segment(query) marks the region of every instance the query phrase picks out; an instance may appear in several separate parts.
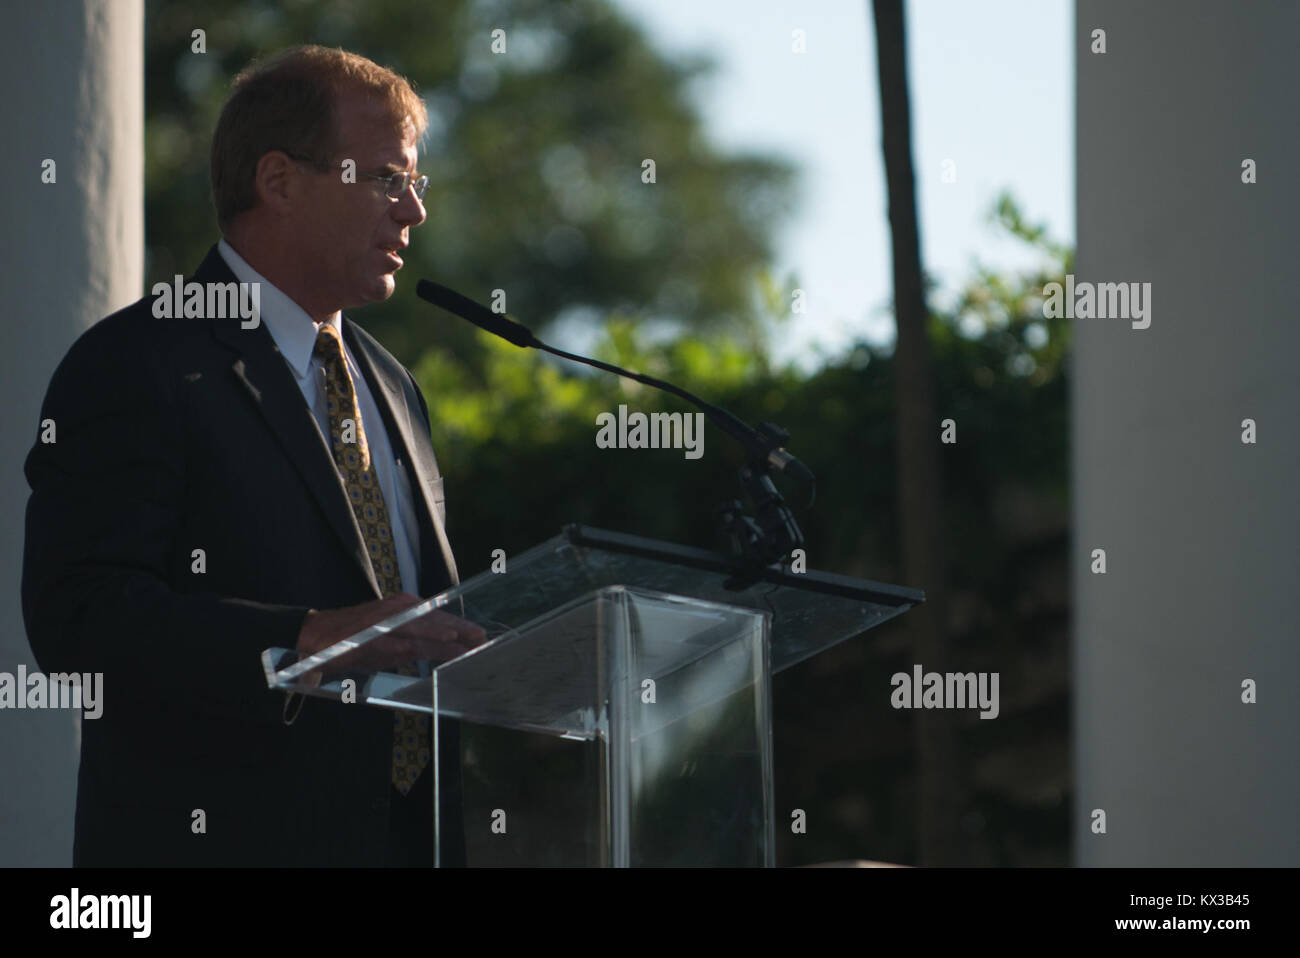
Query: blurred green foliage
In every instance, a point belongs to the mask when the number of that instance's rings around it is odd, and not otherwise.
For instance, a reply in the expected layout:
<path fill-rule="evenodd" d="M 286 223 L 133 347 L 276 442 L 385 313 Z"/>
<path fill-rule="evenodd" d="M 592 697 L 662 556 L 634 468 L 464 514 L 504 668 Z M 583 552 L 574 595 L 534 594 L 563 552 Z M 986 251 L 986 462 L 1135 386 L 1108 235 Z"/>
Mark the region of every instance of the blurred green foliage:
<path fill-rule="evenodd" d="M 665 60 L 607 0 L 512 0 L 501 2 L 390 0 L 295 0 L 288 2 L 194 0 L 176 4 L 151 0 L 146 7 L 146 223 L 149 284 L 191 271 L 217 236 L 208 178 L 209 139 L 232 77 L 252 60 L 294 44 L 315 43 L 357 51 L 409 77 L 430 109 L 430 130 L 419 163 L 430 178 L 427 222 L 414 231 L 395 298 L 364 310 L 359 319 L 407 365 L 434 343 L 471 368 L 482 359 L 472 329 L 415 303 L 412 277 L 429 276 L 483 300 L 494 288 L 509 291 L 508 310 L 542 329 L 562 315 L 591 323 L 612 312 L 694 328 L 728 328 L 752 340 L 762 322 L 755 277 L 769 261 L 775 227 L 794 202 L 794 172 L 788 164 L 768 157 L 724 154 L 711 145 L 689 90 L 709 73 L 709 62 Z M 193 30 L 206 30 L 206 54 L 191 53 Z M 642 162 L 649 157 L 656 163 L 656 183 L 642 183 Z M 505 29 L 506 54 L 492 53 L 492 30 Z"/>
<path fill-rule="evenodd" d="M 412 369 L 430 404 L 458 544 L 471 568 L 486 567 L 491 548 L 521 549 L 556 531 L 562 520 L 654 531 L 663 538 L 706 546 L 719 546 L 710 512 L 720 500 L 739 494 L 734 475 L 742 460 L 736 444 L 709 425 L 703 459 L 686 461 L 681 450 L 606 451 L 595 447 L 596 416 L 624 404 L 643 412 L 688 410 L 683 400 L 480 334 L 485 357 L 480 374 L 467 370 L 442 349 L 429 349 Z M 878 578 L 895 575 L 893 365 L 889 348 L 862 344 L 809 376 L 781 367 L 724 332 L 688 334 L 654 343 L 631 322 L 615 319 L 607 325 L 594 352 L 598 358 L 669 380 L 730 409 L 748 422 L 775 420 L 793 433 L 791 445 L 819 477 L 819 506 L 800 519 L 820 567 Z M 969 525 L 1001 475 L 1042 486 L 1064 504 L 1066 440 L 1064 364 L 1068 321 L 1041 318 L 1041 287 L 1067 268 L 1069 253 L 1035 237 L 1008 196 L 999 199 L 997 218 L 1003 229 L 1039 249 L 1042 268 L 1021 276 L 1001 276 L 981 267 L 961 294 L 953 314 L 931 317 L 940 408 L 960 424 L 959 443 L 945 449 L 950 499 L 963 505 L 951 519 Z"/>

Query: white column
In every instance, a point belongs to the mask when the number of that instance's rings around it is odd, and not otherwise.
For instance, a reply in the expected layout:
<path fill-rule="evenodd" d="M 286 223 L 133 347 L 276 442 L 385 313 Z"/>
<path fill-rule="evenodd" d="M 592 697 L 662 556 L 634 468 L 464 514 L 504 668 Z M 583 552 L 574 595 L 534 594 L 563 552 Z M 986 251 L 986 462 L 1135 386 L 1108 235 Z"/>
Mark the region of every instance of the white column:
<path fill-rule="evenodd" d="M 1209 0 L 1076 0 L 1078 281 L 1151 283 L 1150 328 L 1115 319 L 1073 320 L 1074 682 L 1076 798 L 1073 826 L 1075 861 L 1084 866 L 1300 866 L 1300 529 L 1300 318 L 1297 314 L 1300 127 L 1293 108 L 1300 85 L 1300 4 L 1233 4 Z M 1105 549 L 1106 574 L 1091 571 L 1093 549 Z M 1258 424 L 1256 444 L 1241 441 L 1246 418 Z M 1241 182 L 1246 158 L 1257 163 L 1257 183 Z M 1106 53 L 1091 53 L 1095 29 L 1105 30 Z M 1093 833 L 1093 809 L 1105 811 L 1106 834 Z M 1257 703 L 1241 701 L 1246 680 L 1257 683 Z"/>
<path fill-rule="evenodd" d="M 20 587 L 25 508 L 29 490 L 21 469 L 37 434 L 39 407 L 54 368 L 72 341 L 93 322 L 140 297 L 143 289 L 143 0 L 63 0 L 55 4 L 10 4 L 0 39 L 0 129 L 6 130 L 4 150 L 0 150 L 0 223 L 0 286 L 4 291 L 0 377 L 4 414 L 0 418 L 0 503 L 0 671 L 15 674 L 20 662 L 35 670 L 21 615 Z M 67 712 L 0 709 L 0 866 L 57 866 L 70 864 L 77 764 L 77 717 Z M 45 160 L 54 161 L 54 183 L 42 183 Z"/>

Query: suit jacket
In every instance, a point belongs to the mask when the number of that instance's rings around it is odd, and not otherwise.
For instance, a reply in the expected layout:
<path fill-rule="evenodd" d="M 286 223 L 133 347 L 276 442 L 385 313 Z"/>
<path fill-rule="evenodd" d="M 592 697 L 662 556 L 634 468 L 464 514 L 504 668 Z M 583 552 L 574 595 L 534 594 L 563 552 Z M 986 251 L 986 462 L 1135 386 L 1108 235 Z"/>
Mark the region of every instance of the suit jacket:
<path fill-rule="evenodd" d="M 388 711 L 309 698 L 293 726 L 282 722 L 283 693 L 267 689 L 258 654 L 267 647 L 293 648 L 308 608 L 338 608 L 382 597 L 340 477 L 289 368 L 264 325 L 243 330 L 238 319 L 157 319 L 149 296 L 96 324 L 75 342 L 53 375 L 40 416 L 55 423 L 55 442 L 36 442 L 24 466 L 29 485 L 22 598 L 29 641 L 43 671 L 103 673 L 103 717 L 83 721 L 73 864 L 382 865 L 388 841 L 392 719 Z M 456 581 L 456 569 L 445 532 L 442 483 L 431 443 L 427 406 L 411 374 L 363 330 L 345 318 L 343 334 L 374 395 L 396 455 L 403 458 L 419 519 L 420 594 L 434 595 Z M 236 280 L 214 246 L 191 281 L 228 283 Z M 444 791 L 444 821 L 456 822 L 458 781 Z"/>

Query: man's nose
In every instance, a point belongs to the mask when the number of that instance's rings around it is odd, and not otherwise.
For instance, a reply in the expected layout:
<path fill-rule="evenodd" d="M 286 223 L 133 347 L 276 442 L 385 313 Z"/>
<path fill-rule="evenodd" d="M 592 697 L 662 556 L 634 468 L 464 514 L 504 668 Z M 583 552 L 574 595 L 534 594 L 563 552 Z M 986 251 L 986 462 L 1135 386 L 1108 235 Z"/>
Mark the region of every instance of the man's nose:
<path fill-rule="evenodd" d="M 416 193 L 413 185 L 409 185 L 407 189 L 397 203 L 392 204 L 394 218 L 405 226 L 418 226 L 426 220 L 426 211 L 424 205 Z"/>

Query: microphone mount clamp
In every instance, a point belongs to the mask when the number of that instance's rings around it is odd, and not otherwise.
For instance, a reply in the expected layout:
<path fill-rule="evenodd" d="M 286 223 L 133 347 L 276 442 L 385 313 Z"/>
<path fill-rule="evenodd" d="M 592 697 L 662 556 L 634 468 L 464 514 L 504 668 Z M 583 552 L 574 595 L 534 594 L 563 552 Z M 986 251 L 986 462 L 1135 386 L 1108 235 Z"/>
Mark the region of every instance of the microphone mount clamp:
<path fill-rule="evenodd" d="M 725 584 L 726 589 L 740 590 L 758 581 L 762 569 L 778 564 L 794 549 L 804 545 L 804 538 L 792 512 L 772 482 L 769 454 L 787 443 L 790 437 L 787 431 L 772 423 L 761 423 L 755 431 L 762 437 L 764 449 L 753 449 L 749 461 L 738 470 L 743 494 L 753 506 L 754 515 L 748 515 L 741 500 L 734 499 L 723 502 L 713 512 L 720 529 L 729 541 L 732 554 L 740 568 Z"/>

